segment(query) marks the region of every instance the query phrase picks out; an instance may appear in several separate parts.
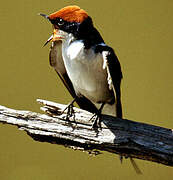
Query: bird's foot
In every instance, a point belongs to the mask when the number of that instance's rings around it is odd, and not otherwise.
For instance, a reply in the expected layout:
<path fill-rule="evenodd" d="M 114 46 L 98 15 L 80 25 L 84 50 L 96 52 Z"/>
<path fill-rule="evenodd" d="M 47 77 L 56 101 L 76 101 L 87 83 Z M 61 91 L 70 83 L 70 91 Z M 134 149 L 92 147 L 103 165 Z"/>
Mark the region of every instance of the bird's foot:
<path fill-rule="evenodd" d="M 64 118 L 68 121 L 70 121 L 70 118 L 73 117 L 74 122 L 75 120 L 75 112 L 73 108 L 74 107 L 73 104 L 75 101 L 75 99 L 67 105 L 67 107 L 63 110 L 61 114 L 62 114 L 67 110 L 66 118 Z"/>
<path fill-rule="evenodd" d="M 74 122 L 75 120 L 75 113 L 73 107 L 74 107 L 73 104 L 69 104 L 67 110 L 66 120 L 69 121 L 72 116 L 73 118 Z"/>
<path fill-rule="evenodd" d="M 102 114 L 101 113 L 105 103 L 102 103 L 101 107 L 99 108 L 98 112 L 93 115 L 90 120 L 91 121 L 93 122 L 92 127 L 92 129 L 96 130 L 97 132 L 99 127 L 101 130 L 101 122 Z"/>
<path fill-rule="evenodd" d="M 97 131 L 99 127 L 101 130 L 101 113 L 96 113 L 90 118 L 92 119 L 88 120 L 93 122 L 92 126 L 93 127 L 91 128 L 96 130 L 97 128 Z"/>

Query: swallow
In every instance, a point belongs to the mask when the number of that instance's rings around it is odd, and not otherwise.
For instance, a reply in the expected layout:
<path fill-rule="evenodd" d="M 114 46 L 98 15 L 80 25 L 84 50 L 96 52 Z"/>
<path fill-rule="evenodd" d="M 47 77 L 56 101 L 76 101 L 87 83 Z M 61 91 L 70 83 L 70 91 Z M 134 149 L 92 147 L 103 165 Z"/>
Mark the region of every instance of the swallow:
<path fill-rule="evenodd" d="M 44 17 L 50 21 L 53 26 L 53 35 L 46 41 L 45 46 L 48 42 L 52 42 L 50 51 L 49 56 L 50 64 L 55 70 L 74 99 L 72 102 L 72 104 L 75 100 L 79 107 L 90 112 L 98 115 L 102 113 L 115 116 L 122 119 L 121 89 L 120 88 L 122 77 L 121 65 L 113 49 L 105 43 L 101 35 L 94 26 L 92 19 L 87 13 L 86 11 L 77 6 L 67 6 L 54 13 L 47 15 L 40 13 L 40 15 Z"/>

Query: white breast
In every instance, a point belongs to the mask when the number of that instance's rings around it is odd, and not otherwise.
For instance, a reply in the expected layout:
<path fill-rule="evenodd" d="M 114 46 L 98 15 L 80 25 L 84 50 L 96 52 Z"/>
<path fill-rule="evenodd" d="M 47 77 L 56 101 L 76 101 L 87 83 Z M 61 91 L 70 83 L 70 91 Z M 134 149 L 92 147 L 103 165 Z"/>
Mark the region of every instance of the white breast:
<path fill-rule="evenodd" d="M 81 41 L 77 41 L 77 42 L 72 43 L 66 50 L 67 57 L 71 60 L 75 60 L 73 59 L 77 60 L 80 55 L 80 60 L 81 58 L 85 58 L 81 56 L 81 54 L 83 51 L 83 43 Z"/>
<path fill-rule="evenodd" d="M 70 78 L 77 93 L 79 93 L 85 96 L 89 99 L 94 102 L 98 102 L 109 101 L 112 97 L 112 95 L 109 89 L 107 81 L 107 73 L 105 69 L 103 69 L 103 58 L 101 54 L 99 53 L 97 54 L 91 49 L 88 50 L 84 49 L 84 45 L 82 41 L 74 41 L 74 42 L 69 45 L 70 44 L 63 43 L 62 50 L 63 57 L 65 66 L 68 74 Z"/>

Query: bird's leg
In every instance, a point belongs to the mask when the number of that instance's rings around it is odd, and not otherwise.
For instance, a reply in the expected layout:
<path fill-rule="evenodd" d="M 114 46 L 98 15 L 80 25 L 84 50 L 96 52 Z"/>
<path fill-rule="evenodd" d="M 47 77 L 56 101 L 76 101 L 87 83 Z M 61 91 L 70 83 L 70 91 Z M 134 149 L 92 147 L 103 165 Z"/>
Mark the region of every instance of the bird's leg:
<path fill-rule="evenodd" d="M 67 110 L 66 120 L 70 121 L 69 120 L 71 116 L 72 117 L 73 115 L 74 118 L 73 119 L 75 120 L 75 114 L 73 108 L 74 106 L 73 105 L 77 98 L 76 96 L 67 106 L 62 112 L 61 114 L 62 114 L 66 111 L 64 110 Z"/>
<path fill-rule="evenodd" d="M 101 127 L 101 113 L 103 108 L 105 104 L 106 103 L 102 103 L 102 104 L 97 113 L 96 113 L 91 117 L 90 121 L 93 121 L 93 123 L 92 128 L 94 129 L 98 129 L 96 128 Z M 93 120 L 94 118 L 94 121 Z"/>

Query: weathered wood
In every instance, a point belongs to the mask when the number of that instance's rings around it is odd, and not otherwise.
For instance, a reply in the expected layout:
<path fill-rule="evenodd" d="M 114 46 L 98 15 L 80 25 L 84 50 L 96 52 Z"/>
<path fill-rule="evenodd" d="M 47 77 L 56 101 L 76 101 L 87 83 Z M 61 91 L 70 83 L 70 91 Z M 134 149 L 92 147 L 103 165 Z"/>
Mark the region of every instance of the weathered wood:
<path fill-rule="evenodd" d="M 65 120 L 66 116 L 66 111 L 62 114 L 61 114 L 66 106 L 61 104 L 56 103 L 44 100 L 36 100 L 43 105 L 42 110 L 48 114 L 41 114 L 33 112 L 10 109 L 0 105 L 0 122 L 5 123 L 16 125 L 21 129 L 19 130 L 25 130 L 34 140 L 41 141 L 64 145 L 72 148 L 81 150 L 96 154 L 100 153 L 100 151 L 107 151 L 112 153 L 116 153 L 125 157 L 136 158 L 151 161 L 164 164 L 164 165 L 173 166 L 173 130 L 151 125 L 113 117 L 105 115 L 103 115 L 102 120 L 101 127 L 96 130 L 92 130 L 92 122 L 89 122 L 89 119 L 94 115 L 86 111 L 74 107 L 75 115 L 75 122 L 72 116 L 69 122 Z"/>

